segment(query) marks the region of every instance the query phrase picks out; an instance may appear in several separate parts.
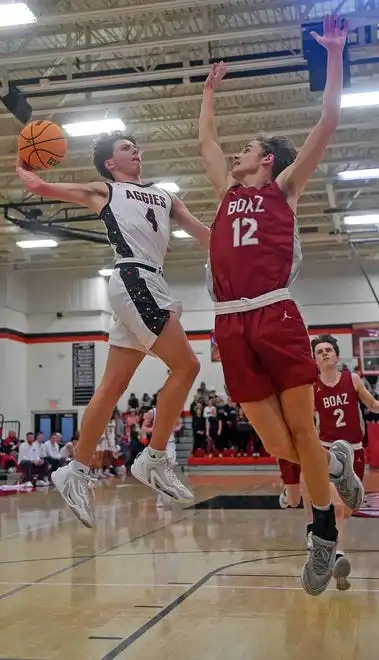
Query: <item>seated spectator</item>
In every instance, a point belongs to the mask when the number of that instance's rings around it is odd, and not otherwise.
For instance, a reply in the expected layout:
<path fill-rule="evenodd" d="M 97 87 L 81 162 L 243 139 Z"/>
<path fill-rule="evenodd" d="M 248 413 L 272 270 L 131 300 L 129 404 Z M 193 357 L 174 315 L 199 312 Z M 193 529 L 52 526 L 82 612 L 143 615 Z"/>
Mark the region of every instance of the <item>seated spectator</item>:
<path fill-rule="evenodd" d="M 60 445 L 63 439 L 61 434 L 52 434 L 51 439 L 44 443 L 45 460 L 51 468 L 50 473 L 55 471 L 62 466 L 62 461 L 60 455 L 61 451 L 60 449 Z"/>
<path fill-rule="evenodd" d="M 74 445 L 72 441 L 68 441 L 60 450 L 60 452 L 59 457 L 62 462 L 63 463 L 61 464 L 70 462 L 74 457 Z"/>
<path fill-rule="evenodd" d="M 40 443 L 36 442 L 34 433 L 30 432 L 26 436 L 26 441 L 21 444 L 19 450 L 19 464 L 24 476 L 25 481 L 25 485 L 31 487 L 35 485 L 40 486 L 44 486 L 48 483 L 47 478 L 47 464 L 41 457 Z"/>
<path fill-rule="evenodd" d="M 46 458 L 45 439 L 44 434 L 41 432 L 37 434 L 36 438 L 36 442 L 38 443 L 40 455 L 40 458 L 44 460 Z"/>
<path fill-rule="evenodd" d="M 0 442 L 0 469 L 9 472 L 16 472 L 18 467 L 17 458 L 18 443 L 17 436 L 15 431 L 10 431 L 6 439 L 1 441 Z"/>

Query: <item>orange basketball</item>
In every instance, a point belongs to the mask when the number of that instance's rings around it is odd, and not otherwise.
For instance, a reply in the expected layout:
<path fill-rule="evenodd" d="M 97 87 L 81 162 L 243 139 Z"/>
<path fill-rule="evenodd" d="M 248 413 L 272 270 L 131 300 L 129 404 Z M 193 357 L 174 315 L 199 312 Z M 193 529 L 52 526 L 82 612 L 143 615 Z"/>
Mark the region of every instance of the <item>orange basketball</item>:
<path fill-rule="evenodd" d="M 67 140 L 63 129 L 58 125 L 47 120 L 33 121 L 23 128 L 18 138 L 18 152 L 21 159 L 29 166 L 34 169 L 48 169 L 56 166 L 62 161 L 66 154 L 67 150 Z"/>

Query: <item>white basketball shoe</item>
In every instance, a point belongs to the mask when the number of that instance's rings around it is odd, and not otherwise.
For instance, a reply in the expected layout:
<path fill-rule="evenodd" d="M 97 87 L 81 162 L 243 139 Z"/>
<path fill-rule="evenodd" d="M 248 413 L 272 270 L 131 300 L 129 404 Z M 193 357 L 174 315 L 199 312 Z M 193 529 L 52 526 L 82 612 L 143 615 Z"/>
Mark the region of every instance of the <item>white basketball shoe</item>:
<path fill-rule="evenodd" d="M 52 481 L 63 498 L 80 521 L 87 527 L 92 528 L 95 522 L 95 515 L 93 507 L 93 499 L 92 481 L 91 476 L 86 474 L 76 467 L 74 460 L 67 465 L 58 469 L 51 474 Z"/>
<path fill-rule="evenodd" d="M 154 458 L 150 456 L 149 448 L 145 448 L 141 454 L 137 457 L 131 467 L 131 472 L 134 477 L 145 485 L 173 500 L 184 503 L 190 503 L 193 499 L 193 494 L 176 476 L 173 465 L 169 458 L 165 455 L 159 458 Z"/>

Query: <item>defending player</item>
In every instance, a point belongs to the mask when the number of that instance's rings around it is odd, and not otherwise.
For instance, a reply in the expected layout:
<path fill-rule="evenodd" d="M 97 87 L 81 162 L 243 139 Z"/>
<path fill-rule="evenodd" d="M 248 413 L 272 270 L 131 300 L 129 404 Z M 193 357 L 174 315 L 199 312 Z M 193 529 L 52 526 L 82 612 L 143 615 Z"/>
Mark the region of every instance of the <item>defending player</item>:
<path fill-rule="evenodd" d="M 209 276 L 216 314 L 216 338 L 220 351 L 226 383 L 233 399 L 239 402 L 269 453 L 301 464 L 303 475 L 313 503 L 313 546 L 303 570 L 302 583 L 308 594 L 317 595 L 325 590 L 332 576 L 335 559 L 337 537 L 334 510 L 330 500 L 327 454 L 322 450 L 313 421 L 313 384 L 317 377 L 317 369 L 311 354 L 308 335 L 298 308 L 291 298 L 288 288 L 299 270 L 301 250 L 295 219 L 297 203 L 307 182 L 319 165 L 339 123 L 342 88 L 342 56 L 347 34 L 347 26 L 328 16 L 324 22 L 324 36 L 312 35 L 328 52 L 327 80 L 321 117 L 298 154 L 286 138 L 257 136 L 235 158 L 230 178 L 226 160 L 218 144 L 213 107 L 214 91 L 226 73 L 224 64 L 214 66 L 206 82 L 200 118 L 200 148 L 209 177 L 221 200 L 211 231 Z M 350 445 L 337 441 L 329 452 L 329 470 L 344 501 L 351 508 L 356 508 L 363 498 L 363 486 L 354 473 Z"/>
<path fill-rule="evenodd" d="M 192 500 L 192 493 L 178 480 L 166 455 L 166 445 L 175 423 L 183 409 L 186 398 L 199 369 L 199 363 L 192 350 L 177 316 L 177 306 L 171 296 L 163 276 L 163 264 L 170 236 L 171 219 L 207 248 L 209 243 L 209 230 L 191 214 L 181 200 L 152 184 L 141 182 L 141 157 L 139 147 L 131 136 L 119 133 L 101 135 L 95 144 L 93 154 L 94 165 L 107 182 L 83 183 L 48 183 L 33 172 L 27 171 L 18 162 L 17 173 L 27 190 L 42 197 L 52 198 L 86 207 L 98 215 L 105 224 L 109 241 L 114 250 L 117 265 L 110 279 L 108 292 L 114 318 L 109 337 L 110 348 L 103 378 L 84 414 L 74 461 L 54 473 L 54 483 L 73 511 L 86 526 L 91 527 L 94 522 L 94 513 L 89 492 L 89 467 L 94 449 L 116 405 L 146 354 L 152 352 L 163 360 L 170 372 L 159 398 L 157 413 L 150 445 L 136 459 L 131 469 L 133 475 L 143 483 L 178 501 Z"/>

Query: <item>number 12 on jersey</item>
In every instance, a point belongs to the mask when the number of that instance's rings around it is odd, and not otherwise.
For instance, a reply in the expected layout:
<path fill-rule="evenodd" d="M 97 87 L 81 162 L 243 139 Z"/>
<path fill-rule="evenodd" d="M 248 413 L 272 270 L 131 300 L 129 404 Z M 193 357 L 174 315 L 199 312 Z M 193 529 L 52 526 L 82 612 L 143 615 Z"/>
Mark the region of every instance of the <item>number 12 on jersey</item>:
<path fill-rule="evenodd" d="M 258 238 L 254 235 L 257 230 L 258 226 L 256 219 L 247 217 L 241 218 L 237 217 L 232 223 L 233 233 L 233 247 L 247 246 L 248 245 L 258 244 Z"/>

